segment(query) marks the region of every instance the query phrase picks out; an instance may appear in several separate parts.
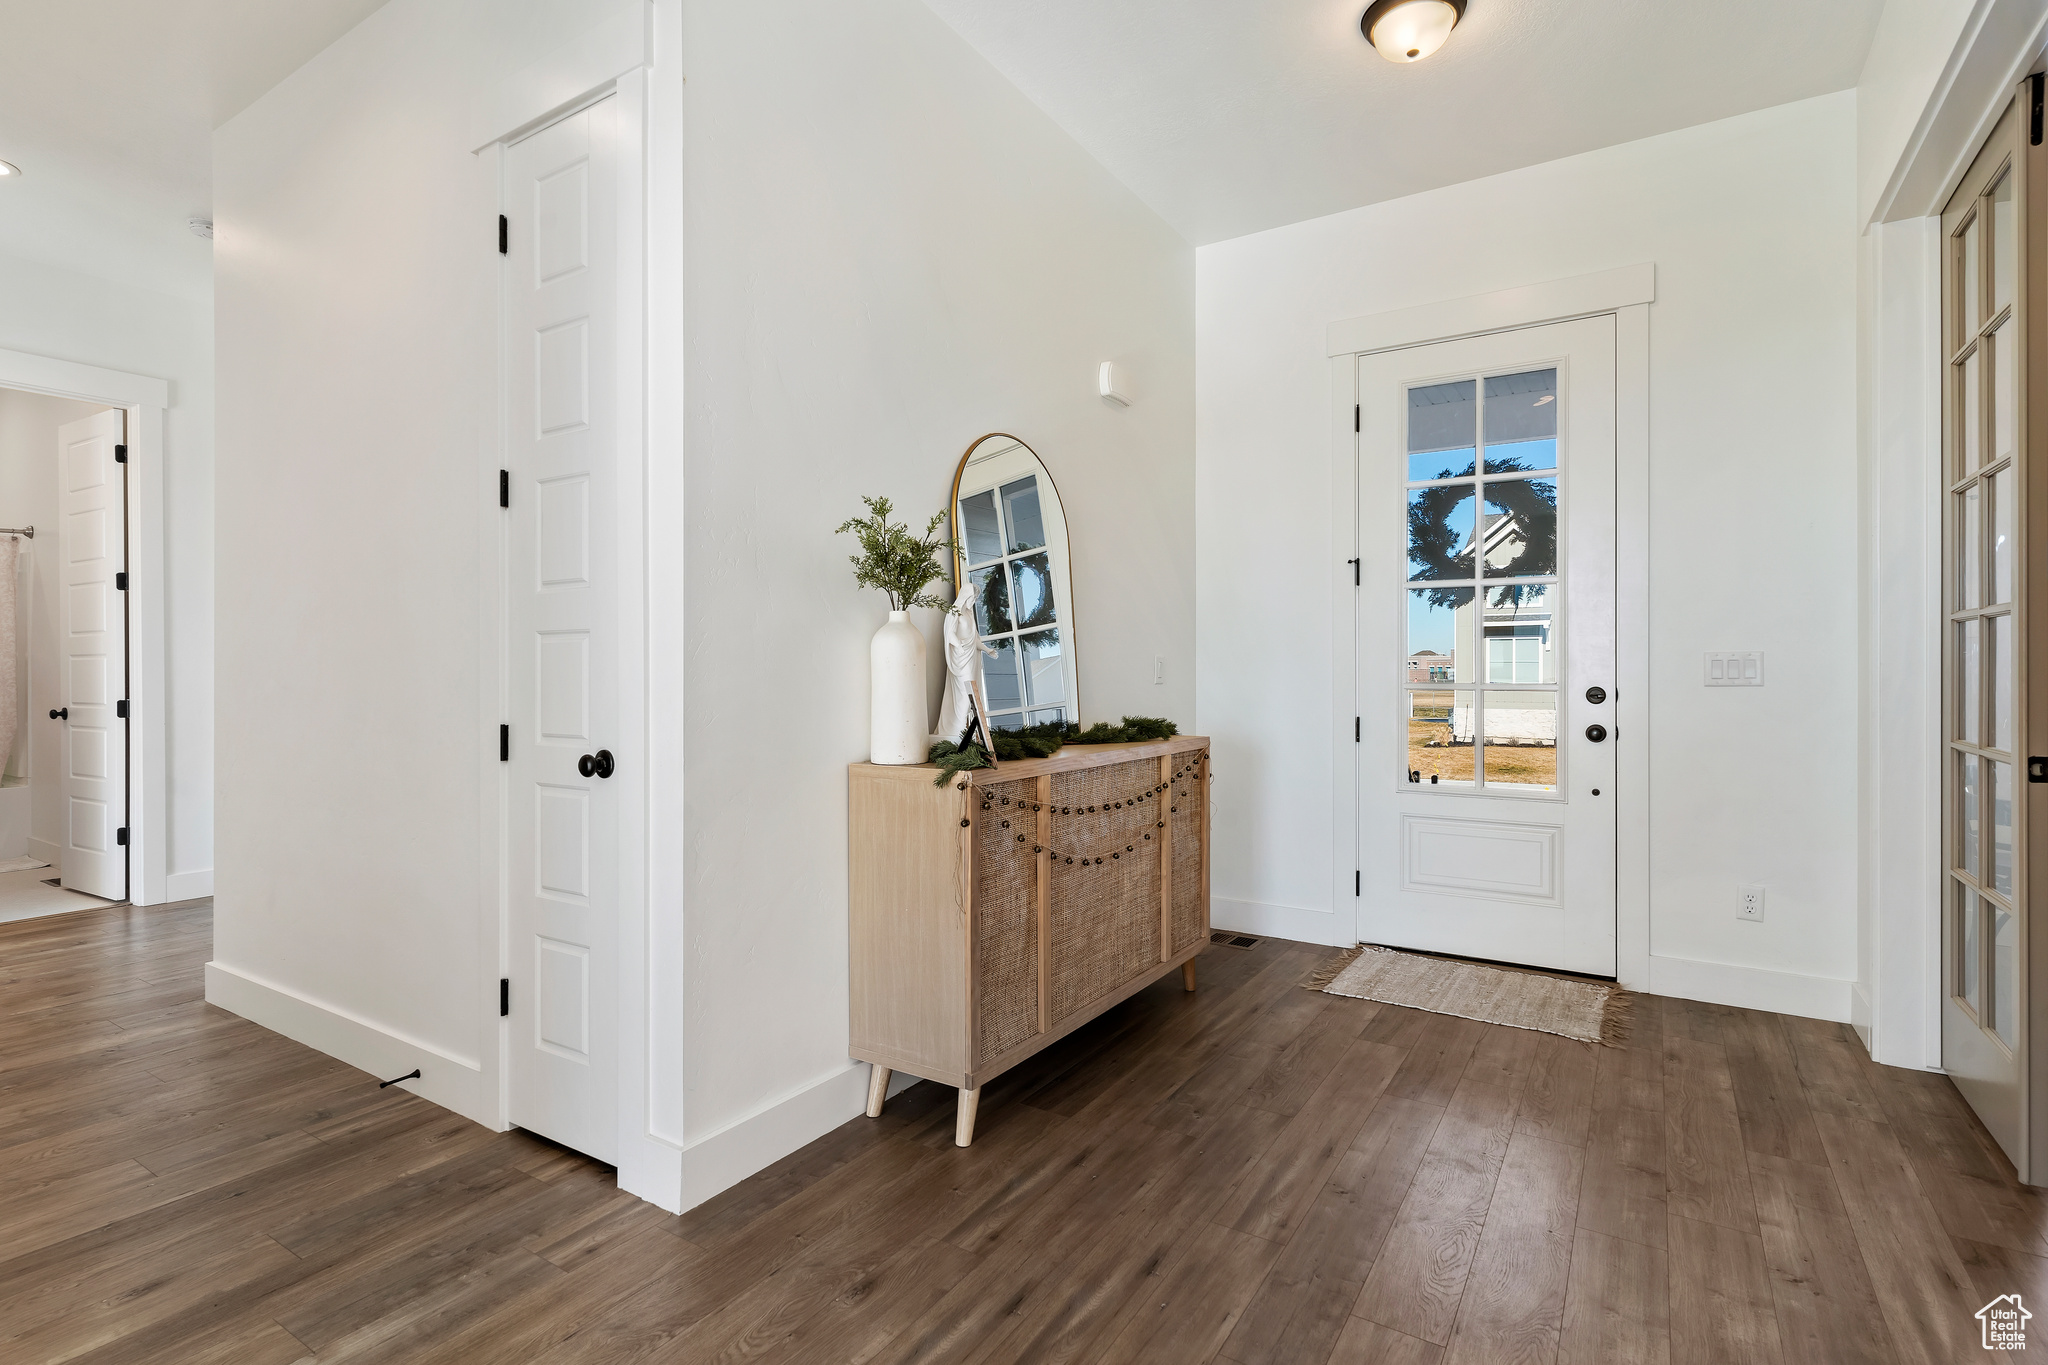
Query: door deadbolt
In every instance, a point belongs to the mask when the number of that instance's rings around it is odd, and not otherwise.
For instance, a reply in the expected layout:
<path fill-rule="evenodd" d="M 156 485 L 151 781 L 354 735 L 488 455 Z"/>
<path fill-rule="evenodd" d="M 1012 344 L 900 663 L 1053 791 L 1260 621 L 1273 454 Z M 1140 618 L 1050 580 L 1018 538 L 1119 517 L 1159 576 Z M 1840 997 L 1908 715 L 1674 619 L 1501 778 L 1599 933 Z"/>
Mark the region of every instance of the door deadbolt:
<path fill-rule="evenodd" d="M 578 772 L 585 777 L 609 778 L 615 770 L 614 756 L 607 750 L 601 749 L 593 755 L 585 755 L 578 759 Z"/>
<path fill-rule="evenodd" d="M 1608 696 L 1606 689 L 1597 685 L 1588 688 L 1585 694 L 1586 699 L 1590 704 L 1597 705 L 1604 703 Z"/>
<path fill-rule="evenodd" d="M 2027 780 L 2031 783 L 2048 783 L 2048 757 L 2036 756 L 2030 756 L 2027 761 Z"/>
<path fill-rule="evenodd" d="M 1609 732 L 1605 726 L 1598 724 L 1588 725 L 1585 731 L 1586 738 L 1593 743 L 1600 743 L 1606 741 Z"/>

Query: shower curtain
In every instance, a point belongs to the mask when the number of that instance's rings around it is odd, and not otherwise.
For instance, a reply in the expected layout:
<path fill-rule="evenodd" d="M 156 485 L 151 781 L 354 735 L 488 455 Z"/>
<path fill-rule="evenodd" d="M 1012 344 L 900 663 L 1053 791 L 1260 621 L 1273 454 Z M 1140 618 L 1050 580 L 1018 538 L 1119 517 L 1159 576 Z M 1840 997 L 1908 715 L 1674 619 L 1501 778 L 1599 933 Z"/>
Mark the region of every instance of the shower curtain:
<path fill-rule="evenodd" d="M 11 758 L 16 736 L 19 709 L 18 688 L 22 681 L 17 676 L 17 564 L 20 542 L 16 536 L 0 536 L 0 770 L 4 770 Z"/>

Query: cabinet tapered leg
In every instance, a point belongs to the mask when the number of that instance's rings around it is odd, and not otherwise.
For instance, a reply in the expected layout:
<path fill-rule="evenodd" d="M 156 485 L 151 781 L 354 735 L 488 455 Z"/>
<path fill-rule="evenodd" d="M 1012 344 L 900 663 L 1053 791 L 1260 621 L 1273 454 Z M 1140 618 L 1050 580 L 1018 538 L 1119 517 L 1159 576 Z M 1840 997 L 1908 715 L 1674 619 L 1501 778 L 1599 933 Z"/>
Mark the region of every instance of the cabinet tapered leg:
<path fill-rule="evenodd" d="M 956 1146 L 965 1148 L 971 1145 L 976 1119 L 980 1087 L 959 1089 L 956 1121 Z"/>
<path fill-rule="evenodd" d="M 1182 971 L 1184 990 L 1188 992 L 1194 992 L 1197 987 L 1196 959 L 1190 959 L 1182 964 Z"/>
<path fill-rule="evenodd" d="M 874 1064 L 871 1068 L 871 1075 L 866 1112 L 868 1117 L 878 1117 L 882 1114 L 888 1086 L 892 1074 L 891 1069 Z"/>

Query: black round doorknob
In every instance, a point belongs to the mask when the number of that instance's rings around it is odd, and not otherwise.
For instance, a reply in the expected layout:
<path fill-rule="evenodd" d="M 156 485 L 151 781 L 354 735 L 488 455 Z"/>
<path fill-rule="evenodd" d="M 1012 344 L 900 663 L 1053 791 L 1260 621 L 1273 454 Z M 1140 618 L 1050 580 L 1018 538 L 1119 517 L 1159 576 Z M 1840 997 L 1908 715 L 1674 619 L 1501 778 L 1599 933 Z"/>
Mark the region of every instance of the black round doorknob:
<path fill-rule="evenodd" d="M 578 772 L 585 777 L 609 778 L 615 770 L 615 761 L 613 755 L 607 750 L 601 749 L 593 755 L 587 754 L 578 759 Z"/>
<path fill-rule="evenodd" d="M 1597 685 L 1588 688 L 1585 694 L 1586 699 L 1590 704 L 1597 705 L 1604 703 L 1608 695 L 1606 689 Z"/>
<path fill-rule="evenodd" d="M 1604 742 L 1608 736 L 1608 731 L 1603 725 L 1595 724 L 1588 726 L 1585 731 L 1586 738 L 1593 743 Z"/>
<path fill-rule="evenodd" d="M 49 715 L 50 719 L 68 719 L 68 706 L 64 708 L 50 710 Z"/>

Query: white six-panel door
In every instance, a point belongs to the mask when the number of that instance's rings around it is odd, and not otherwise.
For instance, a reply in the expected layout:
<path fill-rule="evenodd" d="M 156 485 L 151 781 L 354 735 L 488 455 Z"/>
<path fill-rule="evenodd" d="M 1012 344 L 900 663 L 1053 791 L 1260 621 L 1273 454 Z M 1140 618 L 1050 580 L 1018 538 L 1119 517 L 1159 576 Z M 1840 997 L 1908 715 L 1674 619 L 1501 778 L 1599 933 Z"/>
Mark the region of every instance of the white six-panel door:
<path fill-rule="evenodd" d="M 610 527 L 616 499 L 616 100 L 608 98 L 507 148 L 502 185 L 509 247 L 503 264 L 509 489 L 507 617 L 509 748 L 507 858 L 510 1013 L 508 1112 L 511 1122 L 605 1161 L 616 1160 L 616 861 L 618 786 L 590 762 L 615 742 L 618 585 Z"/>
<path fill-rule="evenodd" d="M 1616 324 L 1611 315 L 1361 356 L 1358 363 L 1358 679 L 1359 938 L 1365 942 L 1608 976 L 1616 974 L 1617 785 L 1616 730 Z"/>
<path fill-rule="evenodd" d="M 127 694 L 125 598 L 115 579 L 125 571 L 126 524 L 123 470 L 115 455 L 125 436 L 125 413 L 112 408 L 59 429 L 59 609 L 62 646 L 62 774 L 65 820 L 61 875 L 64 886 L 114 900 L 127 898 L 127 722 L 118 711 Z"/>

